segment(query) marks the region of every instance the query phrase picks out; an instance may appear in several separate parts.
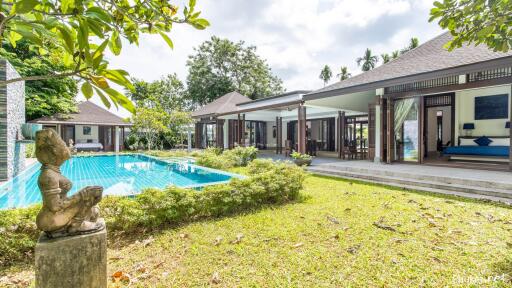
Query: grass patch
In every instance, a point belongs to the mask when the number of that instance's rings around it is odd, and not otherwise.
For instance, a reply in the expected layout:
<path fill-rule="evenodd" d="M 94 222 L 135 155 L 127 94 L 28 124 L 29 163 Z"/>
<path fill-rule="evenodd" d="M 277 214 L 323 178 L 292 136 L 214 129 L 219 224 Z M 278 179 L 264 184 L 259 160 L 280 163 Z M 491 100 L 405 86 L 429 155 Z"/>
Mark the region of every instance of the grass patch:
<path fill-rule="evenodd" d="M 120 242 L 111 239 L 109 243 L 109 276 L 118 271 L 128 275 L 134 287 L 192 287 L 214 285 L 221 287 L 442 287 L 450 286 L 467 287 L 510 287 L 510 276 L 512 272 L 512 210 L 505 206 L 479 201 L 412 191 L 327 177 L 310 175 L 305 181 L 301 201 L 281 206 L 265 206 L 260 210 L 254 210 L 218 219 L 208 219 L 171 229 L 128 235 L 130 241 Z M 7 273 L 12 277 L 27 274 L 27 267 L 12 267 Z M 245 168 L 236 168 L 237 172 L 243 172 Z M 111 283 L 112 288 L 121 283 Z"/>

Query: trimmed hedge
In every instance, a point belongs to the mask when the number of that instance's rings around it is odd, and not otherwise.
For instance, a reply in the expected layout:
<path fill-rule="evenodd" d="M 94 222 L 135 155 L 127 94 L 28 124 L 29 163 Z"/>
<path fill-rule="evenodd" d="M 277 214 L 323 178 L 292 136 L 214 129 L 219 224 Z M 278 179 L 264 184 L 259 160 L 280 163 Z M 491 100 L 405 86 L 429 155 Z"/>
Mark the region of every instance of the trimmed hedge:
<path fill-rule="evenodd" d="M 251 177 L 240 179 L 234 178 L 229 184 L 208 186 L 199 191 L 174 187 L 169 187 L 165 189 L 146 189 L 140 194 L 133 198 L 107 197 L 101 203 L 103 214 L 106 218 L 109 229 L 120 230 L 132 230 L 138 227 L 153 228 L 164 224 L 170 225 L 193 221 L 202 218 L 223 216 L 259 207 L 265 204 L 281 204 L 297 199 L 305 176 L 304 169 L 288 163 L 274 163 L 270 160 L 254 160 L 248 167 L 248 173 Z"/>
<path fill-rule="evenodd" d="M 128 231 L 140 228 L 156 228 L 166 225 L 176 225 L 193 221 L 200 219 L 224 216 L 239 212 L 255 209 L 267 204 L 282 204 L 297 199 L 305 177 L 305 173 L 303 169 L 289 163 L 258 159 L 250 163 L 247 168 L 249 177 L 242 179 L 233 178 L 228 184 L 207 186 L 200 191 L 173 187 L 169 187 L 165 189 L 147 189 L 133 198 L 108 196 L 104 198 L 100 204 L 102 215 L 107 222 L 107 226 L 110 231 Z M 40 204 L 28 208 L 9 210 L 0 210 L 0 266 L 8 266 L 20 261 L 31 259 L 31 255 L 39 234 L 35 225 L 35 217 L 40 208 Z"/>

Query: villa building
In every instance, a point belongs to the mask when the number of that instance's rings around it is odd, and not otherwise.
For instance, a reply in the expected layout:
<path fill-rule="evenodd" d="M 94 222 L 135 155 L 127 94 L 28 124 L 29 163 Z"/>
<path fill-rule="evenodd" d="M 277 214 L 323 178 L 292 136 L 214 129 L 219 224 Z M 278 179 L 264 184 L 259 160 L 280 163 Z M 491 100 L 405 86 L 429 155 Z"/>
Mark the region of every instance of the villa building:
<path fill-rule="evenodd" d="M 118 152 L 124 150 L 124 140 L 127 133 L 127 129 L 133 125 L 129 122 L 89 101 L 78 103 L 78 112 L 64 115 L 58 114 L 33 120 L 29 123 L 43 124 L 43 128 L 50 128 L 55 129 L 66 143 L 70 143 L 71 139 L 77 151 L 113 151 Z"/>
<path fill-rule="evenodd" d="M 196 147 L 203 148 L 213 146 L 229 149 L 237 145 L 271 149 L 280 154 L 294 150 L 304 153 L 317 154 L 345 159 L 364 159 L 375 162 L 390 163 L 399 162 L 448 166 L 452 163 L 479 163 L 480 167 L 491 167 L 502 170 L 512 168 L 511 138 L 512 100 L 512 51 L 505 53 L 494 52 L 483 46 L 465 46 L 450 52 L 443 47 L 450 39 L 450 33 L 444 33 L 395 59 L 372 70 L 315 91 L 296 91 L 276 96 L 252 101 L 236 92 L 230 93 L 203 107 L 192 115 L 196 118 Z"/>

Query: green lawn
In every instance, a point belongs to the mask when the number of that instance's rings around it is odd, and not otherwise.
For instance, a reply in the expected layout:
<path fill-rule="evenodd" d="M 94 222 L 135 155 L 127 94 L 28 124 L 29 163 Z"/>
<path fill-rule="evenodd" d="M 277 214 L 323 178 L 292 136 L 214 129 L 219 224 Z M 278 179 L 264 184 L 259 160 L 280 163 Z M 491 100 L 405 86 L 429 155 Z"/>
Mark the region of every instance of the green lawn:
<path fill-rule="evenodd" d="M 399 287 L 482 286 L 511 287 L 509 275 L 512 275 L 512 209 L 498 205 L 435 195 L 317 176 L 309 176 L 306 181 L 302 201 L 284 206 L 267 207 L 247 214 L 191 224 L 182 227 L 132 236 L 136 239 L 116 241 L 109 242 L 109 276 L 116 272 L 117 282 L 110 281 L 112 287 L 122 287 L 131 279 L 131 287 L 191 287 L 212 285 L 222 287 Z"/>

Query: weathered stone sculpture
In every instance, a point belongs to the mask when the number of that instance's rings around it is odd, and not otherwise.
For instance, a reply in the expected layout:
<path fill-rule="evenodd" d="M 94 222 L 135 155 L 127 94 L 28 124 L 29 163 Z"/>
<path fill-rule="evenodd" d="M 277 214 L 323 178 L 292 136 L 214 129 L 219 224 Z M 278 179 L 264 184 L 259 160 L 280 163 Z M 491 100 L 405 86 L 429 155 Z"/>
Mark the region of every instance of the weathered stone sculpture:
<path fill-rule="evenodd" d="M 37 216 L 36 223 L 38 228 L 46 233 L 49 238 L 68 236 L 92 233 L 99 231 L 105 228 L 104 220 L 99 217 L 99 211 L 97 204 L 101 201 L 103 189 L 101 186 L 88 186 L 82 189 L 75 194 L 69 197 L 67 195 L 72 186 L 71 181 L 62 175 L 60 171 L 60 167 L 64 162 L 70 158 L 70 151 L 66 144 L 53 129 L 44 129 L 36 133 L 36 156 L 38 160 L 42 165 L 41 169 L 41 173 L 38 179 L 38 185 L 42 194 L 43 202 L 43 207 Z"/>

